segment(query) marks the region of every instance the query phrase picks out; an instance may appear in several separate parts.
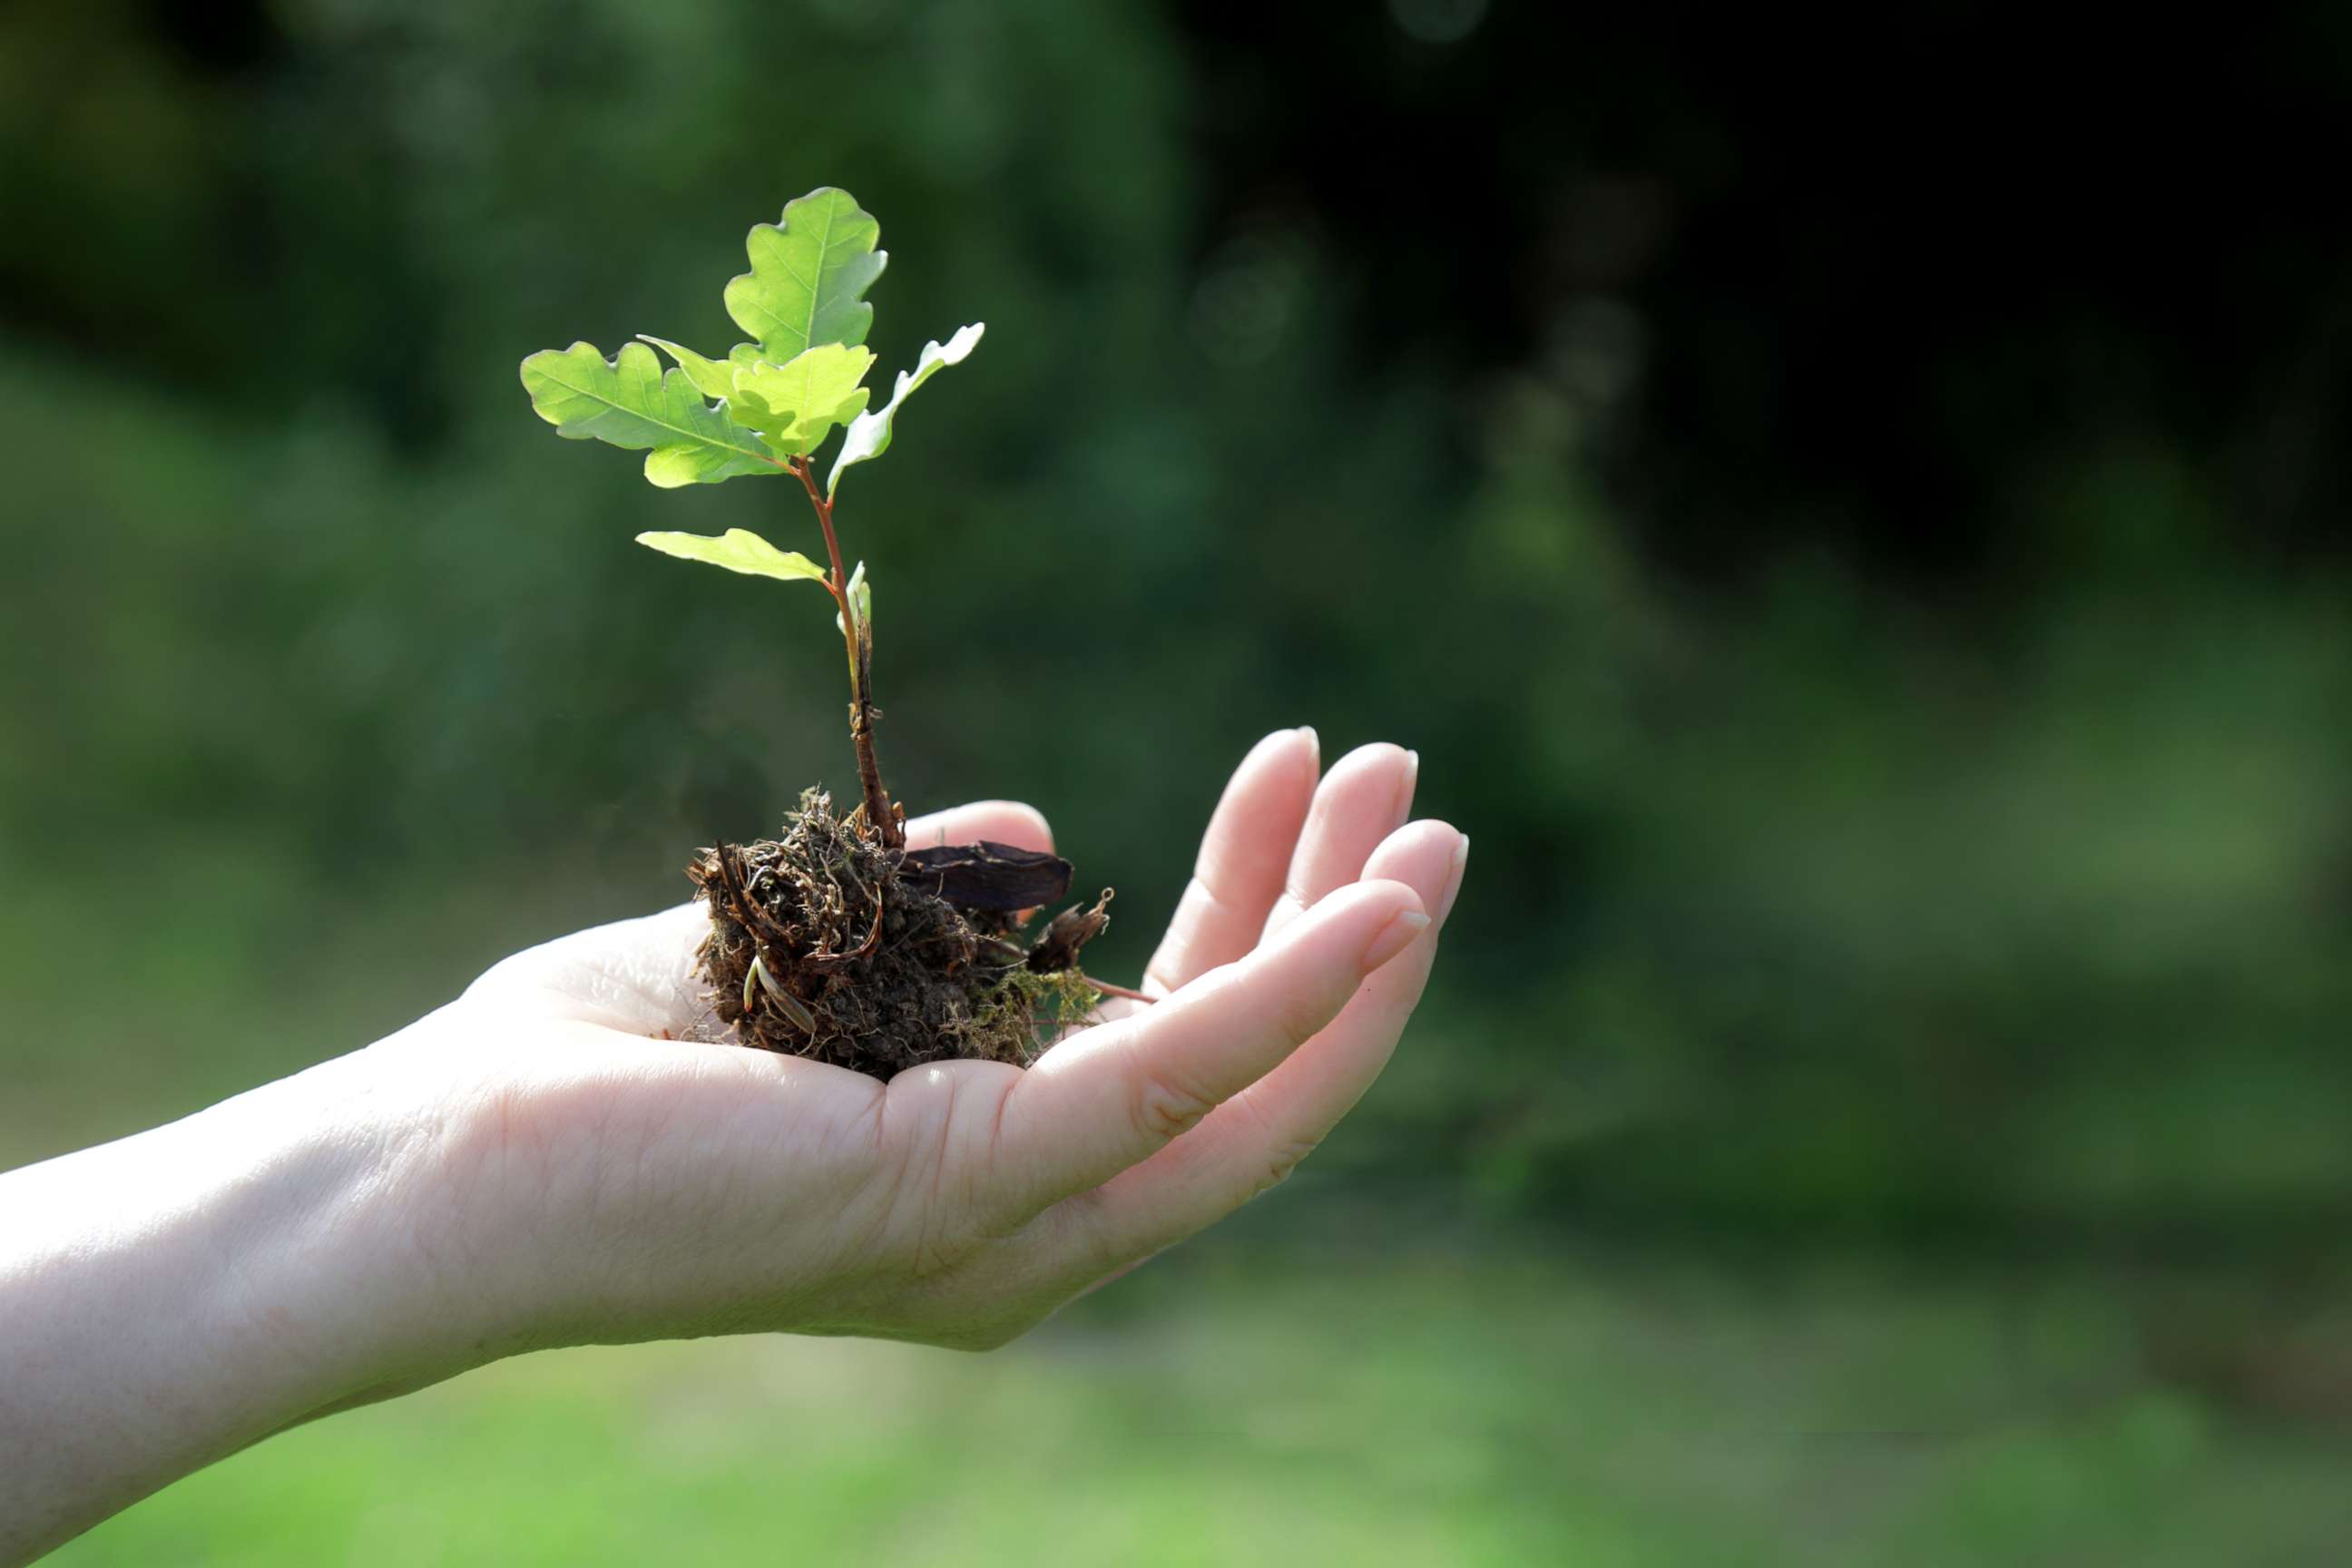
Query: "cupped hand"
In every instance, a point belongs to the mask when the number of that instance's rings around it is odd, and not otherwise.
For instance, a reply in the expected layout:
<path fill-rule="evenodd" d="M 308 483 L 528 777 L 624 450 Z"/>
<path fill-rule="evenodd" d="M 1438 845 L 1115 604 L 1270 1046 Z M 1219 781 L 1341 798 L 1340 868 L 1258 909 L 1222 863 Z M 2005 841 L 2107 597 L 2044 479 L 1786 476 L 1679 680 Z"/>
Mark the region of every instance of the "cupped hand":
<path fill-rule="evenodd" d="M 706 920 L 698 904 L 584 931 L 501 962 L 451 1005 L 369 1050 L 382 1068 L 434 1089 L 403 1218 L 424 1281 L 492 1354 L 538 1345 L 767 1330 L 870 1335 L 979 1349 L 1013 1338 L 1074 1296 L 1220 1218 L 1285 1176 L 1330 1130 L 1381 1071 L 1418 999 L 1466 861 L 1467 839 L 1444 823 L 1408 820 L 1417 759 L 1392 745 L 1359 749 L 1321 776 L 1313 732 L 1286 730 L 1261 741 L 1236 771 L 1209 824 L 1191 884 L 1144 978 L 1155 1004 L 1132 1003 L 1059 1040 L 1029 1069 L 961 1060 L 908 1069 L 887 1084 L 830 1065 L 688 1038 L 708 1006 L 691 964 Z M 910 823 L 910 844 L 997 840 L 1048 849 L 1047 826 L 1027 806 L 985 802 Z"/>

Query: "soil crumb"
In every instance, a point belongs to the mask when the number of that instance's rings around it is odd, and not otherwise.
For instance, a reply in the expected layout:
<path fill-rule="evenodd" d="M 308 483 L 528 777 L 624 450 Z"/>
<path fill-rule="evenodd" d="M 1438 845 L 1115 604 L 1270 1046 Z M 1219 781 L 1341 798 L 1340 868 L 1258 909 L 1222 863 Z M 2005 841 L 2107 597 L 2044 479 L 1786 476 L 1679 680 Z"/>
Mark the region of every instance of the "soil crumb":
<path fill-rule="evenodd" d="M 1102 998 L 1077 971 L 1069 922 L 1057 920 L 1050 968 L 1034 964 L 1032 949 L 1019 942 L 1024 911 L 963 906 L 940 894 L 944 880 L 900 850 L 883 848 L 835 815 L 825 792 L 806 792 L 778 838 L 707 849 L 688 870 L 710 910 L 711 929 L 698 951 L 701 971 L 713 984 L 712 1009 L 743 1044 L 824 1061 L 886 1079 L 906 1068 L 950 1058 L 980 1058 L 1028 1066 L 1050 1032 L 1090 1016 Z M 1108 923 L 1097 902 L 1079 943 Z"/>

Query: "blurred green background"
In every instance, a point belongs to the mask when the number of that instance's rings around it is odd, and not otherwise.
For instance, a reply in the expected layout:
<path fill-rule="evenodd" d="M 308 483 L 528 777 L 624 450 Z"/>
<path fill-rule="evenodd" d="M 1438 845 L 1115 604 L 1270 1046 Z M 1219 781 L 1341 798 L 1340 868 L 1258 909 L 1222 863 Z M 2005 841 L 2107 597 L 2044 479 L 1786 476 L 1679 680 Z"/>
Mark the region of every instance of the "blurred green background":
<path fill-rule="evenodd" d="M 633 548 L 639 529 L 803 528 L 781 484 L 652 491 L 625 455 L 555 440 L 516 384 L 523 353 L 644 331 L 718 349 L 744 229 L 818 183 L 855 191 L 892 252 L 871 340 L 887 373 L 968 319 L 990 335 L 842 513 L 877 581 L 883 761 L 912 808 L 1003 794 L 1045 808 L 1081 875 L 1121 889 L 1102 971 L 1139 968 L 1229 764 L 1269 727 L 1418 747 L 1423 805 L 1479 847 L 1432 999 L 1387 1079 L 1283 1194 L 992 1359 L 831 1342 L 730 1342 L 538 1357 L 282 1437 L 100 1528 L 63 1563 L 593 1563 L 774 1554 L 869 1562 L 2325 1562 L 2346 1537 L 2352 1383 L 2352 223 L 2334 177 L 2352 142 L 2352 32 L 2336 8 L 2245 9 L 2177 36 L 1940 6 L 1813 38 L 1789 24 L 1456 0 L 1302 7 L 1167 3 L 88 1 L 0 9 L 0 439 L 7 473 L 0 702 L 0 1166 L 130 1131 L 390 1031 L 520 944 L 677 899 L 691 846 L 760 832 L 807 782 L 853 789 L 831 628 L 755 583 L 727 586 Z"/>

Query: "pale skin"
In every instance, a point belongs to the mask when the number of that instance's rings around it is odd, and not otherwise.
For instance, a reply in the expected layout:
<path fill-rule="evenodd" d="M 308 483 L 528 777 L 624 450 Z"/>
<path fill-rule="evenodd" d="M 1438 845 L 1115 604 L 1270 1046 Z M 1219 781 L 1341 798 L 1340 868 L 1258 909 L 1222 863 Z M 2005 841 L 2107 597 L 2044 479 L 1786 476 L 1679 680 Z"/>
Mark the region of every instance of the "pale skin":
<path fill-rule="evenodd" d="M 0 1563 L 26 1562 L 180 1477 L 313 1416 L 415 1390 L 509 1354 L 552 1346 L 756 1331 L 863 1335 L 975 1350 L 1006 1343 L 1072 1299 L 1214 1222 L 1282 1179 L 1330 1131 L 1381 1072 L 1417 1001 L 1466 865 L 1468 839 L 1444 823 L 1409 820 L 1416 759 L 1392 745 L 1359 749 L 1322 774 L 1311 731 L 1270 734 L 1241 763 L 1211 819 L 1192 881 L 1147 972 L 1140 1002 L 1061 1040 L 1029 1071 L 974 1061 L 914 1068 L 889 1082 L 734 1046 L 678 1041 L 704 1006 L 688 968 L 703 917 L 696 905 L 577 933 L 502 961 L 451 1004 L 386 1039 L 154 1131 L 0 1176 Z M 910 844 L 994 840 L 1048 848 L 1045 823 L 1025 805 L 970 805 L 909 824 Z"/>

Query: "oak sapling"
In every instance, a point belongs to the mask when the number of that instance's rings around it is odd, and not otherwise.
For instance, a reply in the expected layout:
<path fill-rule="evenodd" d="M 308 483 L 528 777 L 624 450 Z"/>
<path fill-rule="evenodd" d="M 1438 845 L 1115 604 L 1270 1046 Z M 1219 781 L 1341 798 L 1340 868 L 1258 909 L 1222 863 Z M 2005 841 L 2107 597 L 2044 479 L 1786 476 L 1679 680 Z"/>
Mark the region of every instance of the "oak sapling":
<path fill-rule="evenodd" d="M 848 668 L 850 731 L 862 798 L 838 817 L 824 792 L 807 790 L 777 838 L 703 849 L 688 871 L 711 915 L 698 961 L 712 984 L 711 1012 L 744 1043 L 824 1059 L 883 1077 L 920 1062 L 962 1056 L 1028 1063 L 1045 1029 L 1089 1013 L 1110 986 L 1077 971 L 1078 949 L 1103 928 L 1108 894 L 1059 914 L 1033 944 L 1020 941 L 1029 914 L 1066 896 L 1074 870 L 1065 859 L 995 843 L 911 848 L 876 758 L 872 586 L 863 562 L 845 572 L 835 512 L 845 471 L 888 451 L 901 406 L 940 371 L 965 361 L 984 334 L 977 321 L 926 346 L 878 409 L 864 382 L 876 356 L 863 346 L 874 311 L 862 297 L 886 267 L 877 223 L 846 192 L 826 186 L 786 205 L 781 223 L 752 227 L 746 244 L 752 269 L 726 285 L 726 312 L 751 338 L 716 360 L 657 337 L 625 344 L 610 361 L 588 342 L 530 355 L 520 367 L 534 409 L 564 437 L 646 451 L 645 478 L 659 488 L 789 475 L 806 497 L 826 551 L 825 564 L 740 528 L 719 536 L 641 532 L 639 544 L 751 576 L 814 584 L 832 600 Z M 816 456 L 837 426 L 845 432 L 821 483 Z"/>

